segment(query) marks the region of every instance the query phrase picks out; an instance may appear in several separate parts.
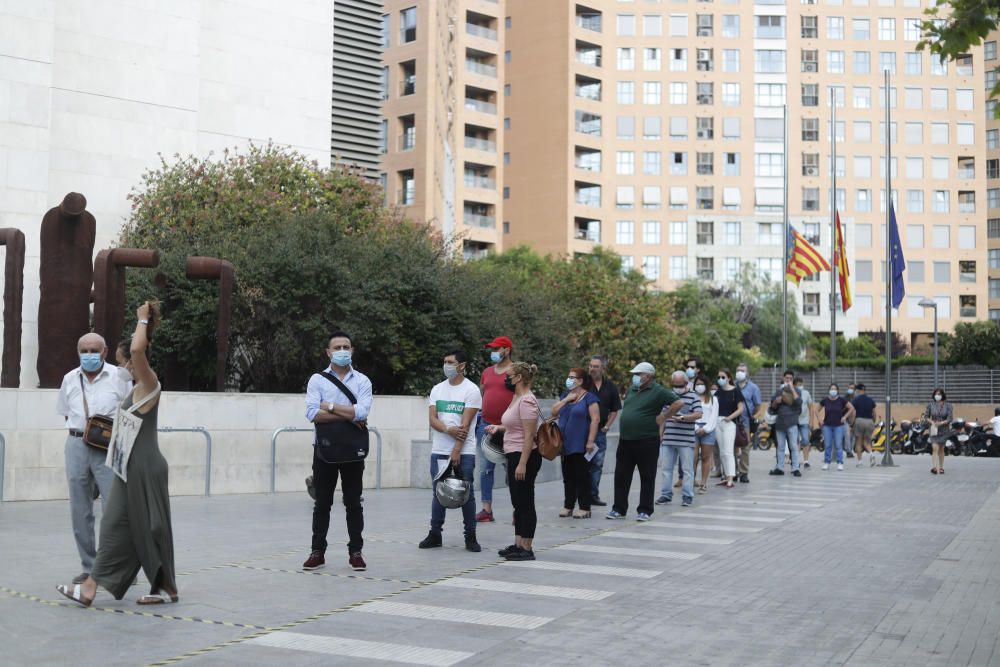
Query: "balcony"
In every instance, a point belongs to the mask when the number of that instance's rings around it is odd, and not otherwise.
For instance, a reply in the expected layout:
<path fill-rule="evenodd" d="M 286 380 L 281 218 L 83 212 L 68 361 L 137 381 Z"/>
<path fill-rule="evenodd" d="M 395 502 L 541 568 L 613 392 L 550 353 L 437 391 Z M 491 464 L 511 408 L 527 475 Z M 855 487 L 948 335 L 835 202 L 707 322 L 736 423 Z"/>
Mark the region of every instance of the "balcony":
<path fill-rule="evenodd" d="M 576 17 L 576 25 L 583 29 L 599 33 L 602 32 L 602 17 L 600 13 L 578 13 Z"/>
<path fill-rule="evenodd" d="M 415 133 L 404 133 L 398 137 L 398 149 L 400 152 L 413 150 L 415 147 Z"/>
<path fill-rule="evenodd" d="M 578 45 L 576 51 L 576 61 L 581 64 L 594 67 L 602 67 L 602 56 L 600 47 L 592 46 L 594 47 Z"/>
<path fill-rule="evenodd" d="M 600 221 L 596 220 L 576 218 L 574 225 L 574 239 L 596 243 L 600 243 Z"/>
<path fill-rule="evenodd" d="M 488 139 L 481 138 L 470 136 L 464 136 L 464 146 L 467 148 L 493 153 L 497 153 L 496 143 Z"/>
<path fill-rule="evenodd" d="M 577 122 L 575 128 L 577 132 L 588 135 L 595 136 L 601 136 L 601 119 L 596 119 L 594 120 L 590 120 Z"/>
<path fill-rule="evenodd" d="M 481 61 L 470 59 L 466 59 L 465 64 L 466 70 L 473 73 L 492 78 L 497 78 L 497 66 Z"/>
<path fill-rule="evenodd" d="M 467 110 L 496 115 L 497 111 L 496 104 L 487 101 L 470 98 L 465 98 L 464 105 Z"/>
<path fill-rule="evenodd" d="M 472 172 L 465 172 L 463 182 L 465 187 L 487 189 L 496 191 L 496 181 L 490 176 Z"/>
<path fill-rule="evenodd" d="M 497 31 L 488 27 L 470 23 L 466 23 L 466 34 L 473 36 L 482 38 L 493 41 L 498 41 L 498 35 Z"/>
<path fill-rule="evenodd" d="M 578 81 L 576 88 L 576 96 L 580 98 L 595 101 L 601 101 L 602 97 L 601 86 L 601 82 L 594 82 L 582 83 Z"/>
<path fill-rule="evenodd" d="M 489 229 L 495 229 L 495 217 L 493 216 L 472 212 L 465 210 L 463 214 L 463 220 L 466 225 Z"/>
<path fill-rule="evenodd" d="M 416 76 L 408 77 L 400 83 L 400 96 L 407 96 L 415 94 L 416 86 Z"/>
<path fill-rule="evenodd" d="M 467 240 L 463 241 L 463 259 L 467 261 L 473 261 L 478 259 L 482 259 L 488 256 L 492 248 L 492 244 Z"/>

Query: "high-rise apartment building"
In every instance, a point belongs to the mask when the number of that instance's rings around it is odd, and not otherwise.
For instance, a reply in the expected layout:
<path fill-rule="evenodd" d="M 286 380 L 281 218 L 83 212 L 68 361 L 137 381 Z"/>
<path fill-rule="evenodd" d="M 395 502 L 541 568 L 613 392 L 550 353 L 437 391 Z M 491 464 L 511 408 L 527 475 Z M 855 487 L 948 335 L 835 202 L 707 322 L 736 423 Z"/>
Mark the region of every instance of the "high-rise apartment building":
<path fill-rule="evenodd" d="M 986 206 L 988 213 L 986 225 L 987 249 L 986 270 L 988 277 L 987 287 L 988 309 L 988 316 L 991 321 L 1000 323 L 1000 121 L 996 117 L 996 100 L 987 100 L 985 111 L 986 135 L 985 143 L 986 157 L 987 201 Z M 1000 43 L 1000 33 L 993 32 L 983 44 L 983 87 L 988 94 L 997 82 L 998 73 L 994 70 L 998 65 L 998 43 Z"/>
<path fill-rule="evenodd" d="M 337 0 L 333 4 L 333 71 L 332 94 L 331 157 L 335 164 L 359 169 L 366 178 L 377 179 L 380 174 L 380 154 L 381 72 L 382 47 L 380 37 L 382 9 L 382 0 Z"/>
<path fill-rule="evenodd" d="M 461 238 L 463 256 L 473 259 L 499 248 L 501 231 L 502 181 L 501 135 L 504 124 L 503 99 L 504 56 L 502 48 L 504 29 L 500 3 L 494 0 L 384 0 L 382 43 L 384 50 L 382 152 L 383 184 L 389 201 L 401 207 L 409 218 L 433 225 L 448 237 Z"/>
<path fill-rule="evenodd" d="M 640 270 L 662 290 L 691 277 L 725 284 L 748 263 L 777 281 L 783 278 L 783 175 L 788 168 L 789 220 L 826 255 L 831 249 L 831 202 L 835 197 L 847 240 L 854 308 L 838 317 L 838 330 L 849 335 L 884 327 L 886 118 L 884 72 L 890 71 L 892 195 L 907 263 L 905 301 L 894 318 L 894 327 L 922 348 L 932 328 L 931 313 L 918 305 L 924 297 L 937 301 L 941 329 L 1000 313 L 1000 188 L 987 188 L 998 161 L 987 162 L 987 151 L 1000 149 L 986 94 L 996 50 L 978 48 L 957 62 L 942 63 L 917 47 L 926 0 L 789 0 L 725 1 L 591 0 L 418 2 L 387 3 L 393 59 L 387 62 L 393 87 L 407 63 L 430 57 L 432 67 L 414 78 L 442 90 L 433 58 L 459 63 L 471 44 L 449 56 L 444 49 L 456 33 L 469 39 L 470 24 L 496 25 L 495 53 L 504 55 L 495 88 L 478 85 L 502 106 L 487 138 L 502 145 L 502 196 L 492 213 L 504 248 L 526 243 L 541 252 L 584 255 L 600 244 L 621 253 L 625 267 Z M 436 217 L 445 188 L 418 170 L 438 168 L 442 146 L 418 147 L 410 160 L 392 145 L 383 163 L 390 195 L 405 200 L 407 179 L 416 176 L 411 204 L 422 220 Z M 830 274 L 822 274 L 794 289 L 800 314 L 811 330 L 830 330 Z M 466 23 L 429 45 L 397 45 L 397 22 L 411 6 L 421 26 L 444 12 Z M 433 100 L 399 97 L 390 85 L 389 137 L 395 142 L 407 114 L 438 116 Z M 469 69 L 455 66 L 454 80 L 469 90 Z M 786 156 L 783 106 L 788 105 Z M 987 225 L 988 207 L 998 218 Z"/>

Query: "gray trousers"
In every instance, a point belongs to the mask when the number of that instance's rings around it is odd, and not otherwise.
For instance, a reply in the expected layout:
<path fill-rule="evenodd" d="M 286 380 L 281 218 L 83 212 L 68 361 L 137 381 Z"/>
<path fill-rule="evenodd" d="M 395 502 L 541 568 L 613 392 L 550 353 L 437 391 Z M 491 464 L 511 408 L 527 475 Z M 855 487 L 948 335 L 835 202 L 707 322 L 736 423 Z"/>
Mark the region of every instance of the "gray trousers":
<path fill-rule="evenodd" d="M 90 573 L 96 556 L 96 543 L 94 525 L 94 487 L 99 488 L 103 509 L 111 490 L 114 474 L 105 464 L 105 453 L 87 446 L 80 437 L 68 436 L 65 445 L 65 468 L 68 485 L 73 533 L 81 560 L 83 572 Z"/>

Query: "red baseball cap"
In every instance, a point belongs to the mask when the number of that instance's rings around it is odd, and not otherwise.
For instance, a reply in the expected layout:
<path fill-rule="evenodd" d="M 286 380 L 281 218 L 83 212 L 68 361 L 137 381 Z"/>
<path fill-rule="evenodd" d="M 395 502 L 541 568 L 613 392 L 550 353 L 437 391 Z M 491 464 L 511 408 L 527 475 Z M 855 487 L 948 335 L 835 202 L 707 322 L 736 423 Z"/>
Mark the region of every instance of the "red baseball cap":
<path fill-rule="evenodd" d="M 505 336 L 498 336 L 493 340 L 485 345 L 486 348 L 503 348 L 512 349 L 513 345 L 511 339 Z"/>

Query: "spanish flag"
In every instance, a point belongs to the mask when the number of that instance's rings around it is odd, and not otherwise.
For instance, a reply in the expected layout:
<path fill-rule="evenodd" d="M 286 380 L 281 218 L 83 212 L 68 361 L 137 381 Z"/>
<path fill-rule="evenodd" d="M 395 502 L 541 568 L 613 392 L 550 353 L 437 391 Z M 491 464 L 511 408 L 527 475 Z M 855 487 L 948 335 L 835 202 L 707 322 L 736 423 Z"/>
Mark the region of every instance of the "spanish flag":
<path fill-rule="evenodd" d="M 834 256 L 837 269 L 841 298 L 842 312 L 846 313 L 852 305 L 852 297 L 849 282 L 849 268 L 846 256 L 844 235 L 842 229 L 838 210 L 835 215 L 836 239 L 836 246 Z"/>
<path fill-rule="evenodd" d="M 789 263 L 786 268 L 786 279 L 791 281 L 798 285 L 802 278 L 823 271 L 830 271 L 831 267 L 815 248 L 798 232 L 789 225 L 786 240 L 788 248 Z"/>

